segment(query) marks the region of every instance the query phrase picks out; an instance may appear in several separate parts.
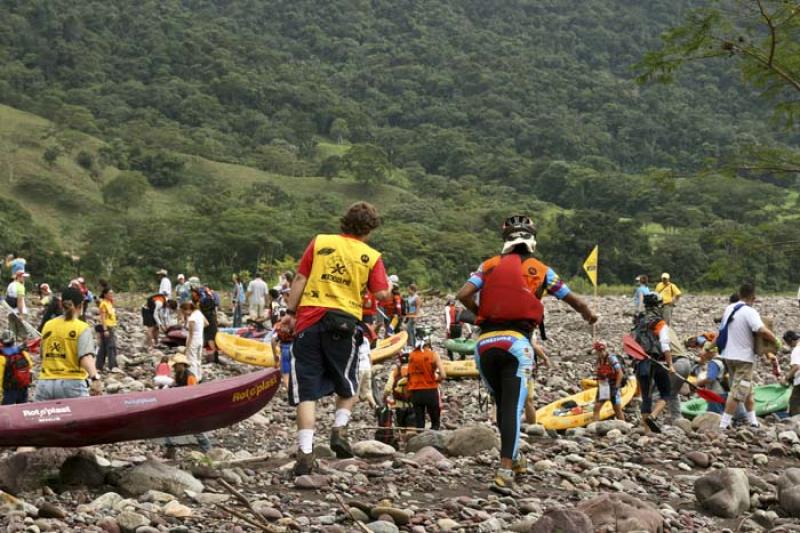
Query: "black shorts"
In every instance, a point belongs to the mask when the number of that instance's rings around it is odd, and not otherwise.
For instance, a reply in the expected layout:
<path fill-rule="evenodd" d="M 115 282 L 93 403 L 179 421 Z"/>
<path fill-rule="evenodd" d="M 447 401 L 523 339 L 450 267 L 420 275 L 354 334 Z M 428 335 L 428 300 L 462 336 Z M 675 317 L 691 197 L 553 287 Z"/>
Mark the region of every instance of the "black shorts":
<path fill-rule="evenodd" d="M 356 395 L 359 387 L 358 378 L 358 349 L 362 340 L 362 334 L 357 328 L 352 335 L 344 335 L 328 330 L 321 321 L 302 331 L 296 338 L 292 346 L 292 364 L 289 383 L 289 399 L 292 406 L 305 401 L 314 401 L 334 393 L 343 398 L 349 398 Z"/>
<path fill-rule="evenodd" d="M 141 314 L 144 327 L 155 327 L 157 324 L 154 317 L 154 311 L 144 307 L 141 310 Z"/>

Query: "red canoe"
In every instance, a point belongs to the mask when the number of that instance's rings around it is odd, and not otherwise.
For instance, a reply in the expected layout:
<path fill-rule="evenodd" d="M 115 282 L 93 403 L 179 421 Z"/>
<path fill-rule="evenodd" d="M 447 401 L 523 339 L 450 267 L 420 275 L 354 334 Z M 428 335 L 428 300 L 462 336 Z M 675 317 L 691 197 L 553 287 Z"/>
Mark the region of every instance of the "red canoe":
<path fill-rule="evenodd" d="M 270 369 L 232 378 L 185 387 L 124 394 L 60 400 L 0 407 L 0 446 L 76 447 L 131 440 L 148 439 L 199 433 L 228 426 L 245 419 L 260 411 L 274 396 L 280 384 L 280 372 L 276 369 Z"/>

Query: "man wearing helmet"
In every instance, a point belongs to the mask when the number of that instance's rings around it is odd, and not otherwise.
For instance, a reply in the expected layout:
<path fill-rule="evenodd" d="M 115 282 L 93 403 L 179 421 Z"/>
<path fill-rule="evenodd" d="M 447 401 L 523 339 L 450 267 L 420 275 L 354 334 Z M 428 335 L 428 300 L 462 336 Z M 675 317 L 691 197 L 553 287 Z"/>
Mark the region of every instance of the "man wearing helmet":
<path fill-rule="evenodd" d="M 564 301 L 579 313 L 590 324 L 597 322 L 597 317 L 583 300 L 574 295 L 554 271 L 534 257 L 536 228 L 529 217 L 513 216 L 505 220 L 502 231 L 504 242 L 501 254 L 484 261 L 456 295 L 465 307 L 477 315 L 476 323 L 481 326 L 475 357 L 482 379 L 493 395 L 497 409 L 497 424 L 501 434 L 500 466 L 491 489 L 506 494 L 513 493 L 513 476 L 527 471 L 527 463 L 519 453 L 519 440 L 521 419 L 534 362 L 534 351 L 530 339 L 536 327 L 542 322 L 543 308 L 540 299 L 546 292 Z M 480 292 L 480 303 L 475 301 Z"/>

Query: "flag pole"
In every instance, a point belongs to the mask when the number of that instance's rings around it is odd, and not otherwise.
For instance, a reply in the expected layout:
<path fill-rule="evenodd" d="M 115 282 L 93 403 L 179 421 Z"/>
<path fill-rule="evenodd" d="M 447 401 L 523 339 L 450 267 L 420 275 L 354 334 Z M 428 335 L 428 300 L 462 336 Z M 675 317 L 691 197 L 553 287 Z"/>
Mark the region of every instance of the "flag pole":
<path fill-rule="evenodd" d="M 596 245 L 592 250 L 583 265 L 584 270 L 592 283 L 594 287 L 594 292 L 592 300 L 592 310 L 593 314 L 596 314 L 598 291 L 598 279 L 597 281 L 599 259 L 598 261 L 599 249 L 599 245 Z M 592 337 L 593 343 L 596 339 L 597 333 L 597 326 L 596 323 L 592 325 Z"/>

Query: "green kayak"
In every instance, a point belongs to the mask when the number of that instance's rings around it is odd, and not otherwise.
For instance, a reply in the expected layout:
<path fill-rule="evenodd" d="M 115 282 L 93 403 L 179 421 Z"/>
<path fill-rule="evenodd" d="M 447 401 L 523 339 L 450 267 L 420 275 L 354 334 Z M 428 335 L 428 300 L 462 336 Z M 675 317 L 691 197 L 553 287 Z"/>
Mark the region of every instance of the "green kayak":
<path fill-rule="evenodd" d="M 763 416 L 788 409 L 792 388 L 777 384 L 755 387 L 755 410 L 757 416 Z M 707 410 L 707 402 L 700 398 L 695 398 L 682 404 L 681 411 L 684 417 L 691 419 Z"/>
<path fill-rule="evenodd" d="M 477 343 L 477 341 L 469 339 L 460 338 L 458 339 L 449 339 L 443 342 L 444 347 L 449 351 L 461 354 L 473 354 Z"/>

